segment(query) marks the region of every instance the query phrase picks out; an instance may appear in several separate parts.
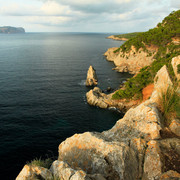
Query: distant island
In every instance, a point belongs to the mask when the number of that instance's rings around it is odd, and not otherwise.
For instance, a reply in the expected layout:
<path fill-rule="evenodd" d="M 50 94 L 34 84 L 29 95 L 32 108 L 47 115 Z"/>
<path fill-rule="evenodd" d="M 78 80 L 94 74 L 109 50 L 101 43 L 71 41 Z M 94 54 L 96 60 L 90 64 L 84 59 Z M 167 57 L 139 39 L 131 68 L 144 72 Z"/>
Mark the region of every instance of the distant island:
<path fill-rule="evenodd" d="M 21 27 L 16 27 L 6 26 L 2 26 L 4 27 L 0 27 L 0 33 L 8 34 L 21 33 L 25 33 L 25 29 Z"/>

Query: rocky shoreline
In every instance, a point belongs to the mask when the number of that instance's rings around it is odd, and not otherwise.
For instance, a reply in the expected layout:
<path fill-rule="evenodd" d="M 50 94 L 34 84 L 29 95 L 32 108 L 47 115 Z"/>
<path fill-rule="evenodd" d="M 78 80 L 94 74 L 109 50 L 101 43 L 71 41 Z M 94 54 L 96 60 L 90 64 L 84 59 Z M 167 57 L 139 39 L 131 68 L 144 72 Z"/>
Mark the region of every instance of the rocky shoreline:
<path fill-rule="evenodd" d="M 112 61 L 116 67 L 113 69 L 119 72 L 128 72 L 131 74 L 137 74 L 141 68 L 146 67 L 144 66 L 149 66 L 154 60 L 153 56 L 157 53 L 158 49 L 157 47 L 146 47 L 147 49 L 147 51 L 143 51 L 143 50 L 141 47 L 137 52 L 136 49 L 134 46 L 132 46 L 130 51 L 125 53 L 121 51 L 114 52 L 119 48 L 117 47 L 113 47 L 108 49 L 104 54 L 104 55 L 108 61 Z"/>
<path fill-rule="evenodd" d="M 86 93 L 86 95 L 87 101 L 89 105 L 95 106 L 106 109 L 107 108 L 114 108 L 118 110 L 123 113 L 124 113 L 129 109 L 132 107 L 136 107 L 139 103 L 140 105 L 140 101 L 128 101 L 124 99 L 122 100 L 114 100 L 113 101 L 112 96 L 114 93 L 115 92 L 108 94 L 103 93 L 101 89 L 97 87 L 95 87 L 95 88 Z"/>
<path fill-rule="evenodd" d="M 60 144 L 58 149 L 59 153 L 58 159 L 52 163 L 50 169 L 26 164 L 16 179 L 17 180 L 25 180 L 32 179 L 37 177 L 49 180 L 55 177 L 65 180 L 135 180 L 168 179 L 180 179 L 180 173 L 180 123 L 178 119 L 172 119 L 169 125 L 165 126 L 164 120 L 159 110 L 160 100 L 160 90 L 166 91 L 170 87 L 174 87 L 165 64 L 158 72 L 154 80 L 154 89 L 150 99 L 128 110 L 122 119 L 118 120 L 116 124 L 111 129 L 101 133 L 93 132 L 87 132 L 80 134 L 76 134 L 66 140 Z M 106 100 L 108 100 L 108 94 L 106 97 L 99 88 L 96 87 L 88 93 L 92 94 L 91 101 L 103 108 L 107 108 Z M 180 56 L 177 56 L 176 61 L 180 65 Z M 173 67 L 176 72 L 176 66 Z M 97 96 L 100 100 L 96 100 Z"/>
<path fill-rule="evenodd" d="M 108 35 L 107 39 L 111 39 L 119 41 L 127 41 L 129 39 L 125 38 L 120 38 L 113 35 L 109 36 Z"/>

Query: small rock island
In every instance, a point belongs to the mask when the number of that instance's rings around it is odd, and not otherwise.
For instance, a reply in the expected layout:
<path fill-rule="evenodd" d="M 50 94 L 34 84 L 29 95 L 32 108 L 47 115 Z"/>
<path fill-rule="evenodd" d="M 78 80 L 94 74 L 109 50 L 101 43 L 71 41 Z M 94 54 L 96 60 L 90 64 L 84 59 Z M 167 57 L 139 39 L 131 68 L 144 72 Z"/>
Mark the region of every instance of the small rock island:
<path fill-rule="evenodd" d="M 96 86 L 98 82 L 96 81 L 98 81 L 97 78 L 96 72 L 94 68 L 91 66 L 90 66 L 87 73 L 86 86 Z"/>
<path fill-rule="evenodd" d="M 23 33 L 25 33 L 25 29 L 21 27 L 16 27 L 6 26 L 2 26 L 4 27 L 0 27 L 0 33 L 7 34 Z"/>

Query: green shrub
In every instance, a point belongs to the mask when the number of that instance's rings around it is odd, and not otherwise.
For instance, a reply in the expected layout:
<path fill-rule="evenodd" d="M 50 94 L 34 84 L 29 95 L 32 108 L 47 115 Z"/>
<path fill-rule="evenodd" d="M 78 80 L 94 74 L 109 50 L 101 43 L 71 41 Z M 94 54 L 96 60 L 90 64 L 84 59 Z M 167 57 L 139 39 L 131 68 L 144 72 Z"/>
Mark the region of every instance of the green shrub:
<path fill-rule="evenodd" d="M 119 52 L 120 48 L 119 48 L 114 51 L 112 52 L 116 53 Z"/>
<path fill-rule="evenodd" d="M 177 73 L 180 74 L 180 64 L 178 64 L 177 67 Z"/>
<path fill-rule="evenodd" d="M 27 163 L 27 164 L 35 166 L 40 166 L 41 167 L 48 168 L 49 169 L 53 161 L 53 159 L 51 158 L 44 159 L 44 160 L 40 158 L 38 160 L 37 158 L 33 160 L 32 161 Z"/>
<path fill-rule="evenodd" d="M 121 38 L 125 38 L 129 39 L 134 37 L 138 35 L 139 33 L 140 32 L 136 32 L 132 33 L 129 33 L 125 34 L 115 35 L 115 37 Z"/>
<path fill-rule="evenodd" d="M 167 88 L 167 91 L 163 92 L 163 90 L 159 96 L 160 100 L 159 105 L 160 103 L 160 107 L 159 107 L 162 113 L 166 120 L 165 124 L 168 125 L 169 123 L 168 118 L 169 120 L 171 116 L 178 116 L 178 114 L 177 110 L 179 109 L 180 105 L 180 97 L 176 89 L 172 87 Z"/>

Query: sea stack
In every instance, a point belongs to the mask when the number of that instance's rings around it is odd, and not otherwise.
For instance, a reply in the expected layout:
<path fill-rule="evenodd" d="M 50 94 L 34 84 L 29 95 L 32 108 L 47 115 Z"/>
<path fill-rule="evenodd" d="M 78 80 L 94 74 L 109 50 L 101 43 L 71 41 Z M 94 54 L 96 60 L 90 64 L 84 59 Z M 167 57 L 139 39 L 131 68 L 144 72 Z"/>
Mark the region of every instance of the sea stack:
<path fill-rule="evenodd" d="M 95 69 L 90 65 L 90 66 L 87 73 L 86 86 L 96 86 L 98 82 Z"/>

